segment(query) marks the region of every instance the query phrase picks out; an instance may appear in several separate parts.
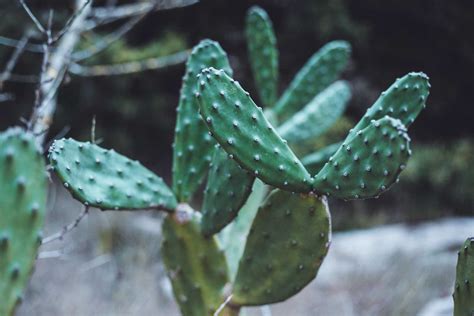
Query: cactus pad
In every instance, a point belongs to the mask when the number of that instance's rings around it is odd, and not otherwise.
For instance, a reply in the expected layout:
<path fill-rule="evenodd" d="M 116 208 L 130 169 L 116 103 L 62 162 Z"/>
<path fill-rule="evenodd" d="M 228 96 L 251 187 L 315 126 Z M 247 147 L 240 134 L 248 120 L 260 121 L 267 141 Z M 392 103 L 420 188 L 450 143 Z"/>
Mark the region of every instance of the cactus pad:
<path fill-rule="evenodd" d="M 204 201 L 201 210 L 203 214 L 202 223 L 202 233 L 206 236 L 212 235 L 218 232 L 234 219 L 237 215 L 239 210 L 246 201 L 251 191 L 253 182 L 255 178 L 248 171 L 241 168 L 235 161 L 228 159 L 227 153 L 220 148 L 216 148 L 212 162 L 211 170 L 210 170 L 204 196 Z"/>
<path fill-rule="evenodd" d="M 258 6 L 251 7 L 247 13 L 246 26 L 246 34 L 249 57 L 254 79 L 258 90 L 261 102 L 269 108 L 275 104 L 277 97 L 278 73 L 278 51 L 276 45 L 276 38 L 273 29 L 272 23 L 266 12 Z"/>
<path fill-rule="evenodd" d="M 320 135 L 330 128 L 343 113 L 350 98 L 351 94 L 349 85 L 343 81 L 337 81 L 320 93 L 301 110 L 294 115 L 278 128 L 278 131 L 283 138 L 290 142 L 294 142 L 303 141 Z"/>
<path fill-rule="evenodd" d="M 333 82 L 337 79 L 340 74 L 347 64 L 351 50 L 350 44 L 344 41 L 334 41 L 327 44 L 314 54 L 297 74 L 275 106 L 275 111 L 277 115 L 282 118 L 286 118 L 298 111 Z"/>
<path fill-rule="evenodd" d="M 470 316 L 474 315 L 474 238 L 473 237 L 467 239 L 462 248 L 458 253 L 458 261 L 456 271 L 456 282 L 453 296 L 454 300 L 454 316 Z"/>
<path fill-rule="evenodd" d="M 218 43 L 210 40 L 203 40 L 194 48 L 186 64 L 186 73 L 183 79 L 183 84 L 181 89 L 175 133 L 173 161 L 173 190 L 180 202 L 188 202 L 207 174 L 209 164 L 212 158 L 213 150 L 215 144 L 199 114 L 199 108 L 194 96 L 197 91 L 197 76 L 201 70 L 207 67 L 214 67 L 218 69 L 224 69 L 230 76 L 232 73 L 226 54 Z"/>
<path fill-rule="evenodd" d="M 233 291 L 232 303 L 240 306 L 263 305 L 282 301 L 297 293 L 312 280 L 316 277 L 317 272 L 328 250 L 331 231 L 330 217 L 325 196 L 321 200 L 313 194 L 306 195 L 296 194 L 274 189 L 258 212 L 248 236 L 243 256 L 240 261 Z"/>
<path fill-rule="evenodd" d="M 298 192 L 310 192 L 312 178 L 285 142 L 266 119 L 261 108 L 257 107 L 247 92 L 242 89 L 240 85 L 221 70 L 210 68 L 201 72 L 199 83 L 200 92 L 195 96 L 200 102 L 201 114 L 213 135 L 230 157 L 235 159 L 245 168 L 266 183 L 277 187 Z"/>
<path fill-rule="evenodd" d="M 175 197 L 163 180 L 138 162 L 129 159 L 113 150 L 107 150 L 89 142 L 81 142 L 71 139 L 62 139 L 54 142 L 50 149 L 49 157 L 54 170 L 65 186 L 77 200 L 87 205 L 106 210 L 158 209 L 173 211 L 177 204 Z"/>
<path fill-rule="evenodd" d="M 223 291 L 228 280 L 226 259 L 223 252 L 219 249 L 215 238 L 204 238 L 200 232 L 200 214 L 193 212 L 179 211 L 166 217 L 163 224 L 163 234 L 162 253 L 164 263 L 173 286 L 173 291 L 183 315 L 190 316 L 211 316 L 224 300 Z"/>
<path fill-rule="evenodd" d="M 37 146 L 33 136 L 18 128 L 12 128 L 0 135 L 0 186 L 1 190 L 0 205 L 0 315 L 13 315 L 15 308 L 21 301 L 36 259 L 38 248 L 41 243 L 41 232 L 46 206 L 47 186 L 46 169 L 41 150 Z"/>
<path fill-rule="evenodd" d="M 399 173 L 403 170 L 411 153 L 410 146 L 410 139 L 406 133 L 406 129 L 400 121 L 387 116 L 379 120 L 373 121 L 364 129 L 353 135 L 349 135 L 339 149 L 329 160 L 315 178 L 314 189 L 320 193 L 344 199 L 359 199 L 376 197 L 389 188 L 398 178 Z"/>
<path fill-rule="evenodd" d="M 301 159 L 302 162 L 309 171 L 313 174 L 318 173 L 329 159 L 341 146 L 343 142 L 338 142 L 340 143 L 335 143 L 327 146 L 317 151 L 306 156 Z"/>

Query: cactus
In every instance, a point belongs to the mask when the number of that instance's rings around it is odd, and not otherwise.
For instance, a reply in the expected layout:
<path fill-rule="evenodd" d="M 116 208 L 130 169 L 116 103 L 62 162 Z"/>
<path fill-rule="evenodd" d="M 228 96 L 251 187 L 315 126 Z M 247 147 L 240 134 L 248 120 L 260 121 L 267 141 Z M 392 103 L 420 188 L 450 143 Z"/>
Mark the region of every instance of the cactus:
<path fill-rule="evenodd" d="M 278 77 L 278 51 L 276 45 L 276 38 L 273 29 L 272 23 L 266 12 L 258 6 L 251 7 L 247 13 L 246 26 L 246 34 L 249 57 L 252 70 L 255 82 L 258 88 L 260 99 L 263 105 L 270 107 L 274 105 L 277 99 Z"/>
<path fill-rule="evenodd" d="M 453 297 L 454 301 L 454 316 L 470 316 L 474 314 L 474 288 L 473 290 L 474 282 L 474 238 L 471 237 L 467 239 L 460 251 L 458 253 L 458 261 L 456 271 L 456 279 Z"/>
<path fill-rule="evenodd" d="M 343 142 L 338 142 L 340 143 L 335 143 L 327 146 L 317 151 L 307 155 L 301 159 L 301 160 L 304 165 L 309 171 L 309 172 L 313 174 L 318 173 L 329 159 L 341 146 Z"/>
<path fill-rule="evenodd" d="M 177 204 L 175 196 L 167 186 L 162 179 L 136 161 L 131 160 L 117 153 L 113 150 L 106 150 L 94 144 L 79 142 L 72 139 L 62 139 L 54 142 L 49 151 L 49 157 L 54 170 L 65 186 L 76 199 L 87 205 L 106 210 L 159 209 L 169 211 L 173 211 Z"/>
<path fill-rule="evenodd" d="M 0 202 L 0 315 L 13 315 L 15 308 L 21 301 L 30 275 L 33 269 L 41 239 L 41 231 L 45 214 L 47 189 L 45 165 L 41 149 L 37 146 L 33 136 L 19 128 L 12 128 L 0 134 L 0 187 L 2 188 Z"/>
<path fill-rule="evenodd" d="M 207 172 L 208 166 L 212 158 L 215 143 L 208 134 L 208 131 L 198 113 L 198 106 L 195 100 L 194 96 L 197 91 L 197 76 L 203 68 L 212 66 L 223 70 L 232 76 L 232 72 L 226 54 L 218 43 L 210 40 L 203 40 L 194 48 L 188 60 L 186 67 L 186 73 L 183 79 L 183 84 L 181 89 L 175 133 L 174 151 L 173 158 L 173 183 L 172 187 L 179 202 L 188 202 L 191 197 L 203 180 Z"/>

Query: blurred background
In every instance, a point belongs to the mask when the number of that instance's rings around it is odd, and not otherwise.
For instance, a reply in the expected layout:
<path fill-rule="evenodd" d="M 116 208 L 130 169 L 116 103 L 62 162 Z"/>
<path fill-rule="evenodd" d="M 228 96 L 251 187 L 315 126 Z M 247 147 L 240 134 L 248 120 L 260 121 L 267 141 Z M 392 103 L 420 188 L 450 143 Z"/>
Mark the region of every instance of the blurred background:
<path fill-rule="evenodd" d="M 428 75 L 432 86 L 426 109 L 410 129 L 414 154 L 401 177 L 401 181 L 379 199 L 354 202 L 331 201 L 335 231 L 346 231 L 373 227 L 385 224 L 408 223 L 411 228 L 430 221 L 472 215 L 474 203 L 474 128 L 473 119 L 474 81 L 474 2 L 467 0 L 446 1 L 442 0 L 383 1 L 371 0 L 275 0 L 247 1 L 201 0 L 198 4 L 184 8 L 151 13 L 124 36 L 102 52 L 83 62 L 84 66 L 119 63 L 163 56 L 191 48 L 202 39 L 209 38 L 218 41 L 229 55 L 236 79 L 256 97 L 247 54 L 244 32 L 244 20 L 247 9 L 256 3 L 266 9 L 273 22 L 280 52 L 280 89 L 281 93 L 309 57 L 329 40 L 342 39 L 349 41 L 353 50 L 350 64 L 343 76 L 351 85 L 353 96 L 346 114 L 327 135 L 314 144 L 315 149 L 343 138 L 380 94 L 397 78 L 411 71 L 423 71 Z M 85 76 L 68 74 L 59 92 L 58 106 L 50 136 L 61 134 L 89 141 L 92 118 L 96 116 L 96 137 L 102 141 L 102 145 L 139 160 L 170 183 L 172 145 L 181 78 L 184 73 L 184 63 L 160 69 L 115 76 Z M 69 283 L 66 271 L 75 270 L 74 260 L 88 261 L 82 257 L 71 259 L 80 254 L 115 255 L 115 244 L 132 252 L 139 235 L 127 231 L 114 235 L 122 224 L 114 222 L 104 214 L 96 214 L 98 221 L 108 222 L 96 230 L 98 224 L 89 217 L 85 225 L 87 233 L 75 232 L 72 236 L 77 245 L 67 251 L 70 258 L 61 264 L 68 267 L 54 285 L 67 284 L 73 292 L 75 286 Z M 29 117 L 35 97 L 35 83 L 14 80 L 4 83 L 0 92 L 11 94 L 12 100 L 0 102 L 0 130 L 21 123 L 20 119 Z M 446 279 L 440 280 L 439 291 L 408 304 L 406 309 L 368 309 L 361 302 L 354 310 L 337 312 L 320 309 L 321 315 L 414 315 L 431 299 L 449 294 L 453 262 L 448 261 L 446 270 L 437 271 Z M 45 299 L 39 299 L 21 311 L 25 315 L 52 315 L 68 311 L 73 314 L 153 314 L 166 315 L 176 313 L 175 307 L 160 289 L 165 308 L 161 313 L 152 308 L 139 311 L 129 309 L 113 310 L 108 305 L 100 309 L 46 309 Z M 34 26 L 17 1 L 0 0 L 0 36 L 19 39 L 25 30 Z M 54 188 L 54 209 L 49 215 L 52 229 L 75 217 L 65 209 L 79 209 L 60 188 Z M 72 1 L 29 1 L 30 7 L 44 19 L 49 8 L 54 8 L 58 26 L 72 13 Z M 42 54 L 25 52 L 15 67 L 15 74 L 35 76 L 40 72 Z M 125 22 L 119 21 L 83 35 L 78 49 L 83 49 L 120 27 Z M 139 266 L 152 264 L 159 256 L 155 240 L 152 251 L 131 255 Z M 33 279 L 33 287 L 48 278 L 48 264 L 40 265 Z M 0 44 L 0 70 L 12 54 L 12 48 Z M 95 277 L 74 276 L 78 286 L 88 287 Z M 145 240 L 158 238 L 159 232 L 143 232 Z M 164 272 L 158 266 L 148 274 L 154 278 Z M 136 280 L 150 280 L 142 276 L 131 276 L 137 287 L 144 284 Z M 99 238 L 104 248 L 97 250 L 92 238 Z M 307 293 L 297 306 L 315 299 Z M 400 290 L 401 301 L 406 302 L 409 290 Z M 369 276 L 374 284 L 366 287 L 373 289 L 380 275 Z M 310 309 L 300 315 L 320 314 Z M 109 1 L 94 1 L 98 5 L 106 5 Z M 108 236 L 104 236 L 104 227 L 108 227 Z M 413 283 L 407 287 L 414 292 Z M 122 237 L 129 233 L 135 237 Z M 132 1 L 116 1 L 120 4 Z M 118 278 L 114 271 L 112 279 Z"/>

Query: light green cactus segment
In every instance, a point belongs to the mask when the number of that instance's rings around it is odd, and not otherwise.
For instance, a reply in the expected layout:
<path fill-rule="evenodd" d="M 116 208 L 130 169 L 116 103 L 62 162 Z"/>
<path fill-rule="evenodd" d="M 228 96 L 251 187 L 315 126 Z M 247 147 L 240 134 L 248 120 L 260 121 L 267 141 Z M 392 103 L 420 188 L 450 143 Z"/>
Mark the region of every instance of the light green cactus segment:
<path fill-rule="evenodd" d="M 203 237 L 200 231 L 200 214 L 192 211 L 179 211 L 166 217 L 163 224 L 163 231 L 162 254 L 164 263 L 171 281 L 175 297 L 183 315 L 188 316 L 212 316 L 224 299 L 224 288 L 228 281 L 228 274 L 226 261 L 224 253 L 219 249 L 216 237 L 207 238 Z"/>
<path fill-rule="evenodd" d="M 249 57 L 254 79 L 258 90 L 261 102 L 267 107 L 273 106 L 277 99 L 278 77 L 278 52 L 277 45 L 272 23 L 266 11 L 257 6 L 253 6 L 248 10 L 246 21 L 246 37 Z"/>
<path fill-rule="evenodd" d="M 395 83 L 390 86 L 387 90 L 383 92 L 376 102 L 368 109 L 366 113 L 356 126 L 351 130 L 351 134 L 354 134 L 368 126 L 371 120 L 377 120 L 387 115 L 400 120 L 408 129 L 422 110 L 426 107 L 426 101 L 430 90 L 429 78 L 423 73 L 418 73 L 412 72 L 402 77 L 397 79 Z"/>
<path fill-rule="evenodd" d="M 203 40 L 194 48 L 186 64 L 186 73 L 183 79 L 183 84 L 181 88 L 175 133 L 173 160 L 172 179 L 173 183 L 172 188 L 180 202 L 188 202 L 207 174 L 209 164 L 212 158 L 215 143 L 208 131 L 199 114 L 199 108 L 194 96 L 197 91 L 197 76 L 201 70 L 207 67 L 214 67 L 218 69 L 222 69 L 231 76 L 233 74 L 226 54 L 218 43 L 210 40 Z"/>
<path fill-rule="evenodd" d="M 243 253 L 247 236 L 257 212 L 267 193 L 268 189 L 264 183 L 257 179 L 256 178 L 253 185 L 251 194 L 244 205 L 240 210 L 237 217 L 217 235 L 225 252 L 229 268 L 230 280 L 233 281 L 237 272 L 239 261 Z"/>
<path fill-rule="evenodd" d="M 302 162 L 309 171 L 309 172 L 313 174 L 317 174 L 329 160 L 331 156 L 333 156 L 342 144 L 342 142 L 338 142 L 340 143 L 335 143 L 327 146 L 317 151 L 306 156 L 301 159 Z"/>
<path fill-rule="evenodd" d="M 259 210 L 250 230 L 244 252 L 240 262 L 233 290 L 232 303 L 241 306 L 265 305 L 282 301 L 297 293 L 316 277 L 319 268 L 328 250 L 330 241 L 331 227 L 330 217 L 325 197 L 319 198 L 312 194 L 307 195 L 297 194 L 279 190 L 274 190 Z"/>
<path fill-rule="evenodd" d="M 21 301 L 36 259 L 38 248 L 41 243 L 41 231 L 45 214 L 47 190 L 46 168 L 41 149 L 37 147 L 33 136 L 19 128 L 12 128 L 0 134 L 0 273 L 0 315 L 13 315 L 16 307 Z"/>
<path fill-rule="evenodd" d="M 260 108 L 256 106 L 247 92 L 242 89 L 240 85 L 221 70 L 210 68 L 201 72 L 199 83 L 199 93 L 195 96 L 200 102 L 201 114 L 213 136 L 226 152 L 243 167 L 250 171 L 264 182 L 273 186 L 297 192 L 307 192 L 311 191 L 312 178 L 292 151 L 267 120 Z"/>
<path fill-rule="evenodd" d="M 453 297 L 454 301 L 454 316 L 470 316 L 474 315 L 474 238 L 472 237 L 467 239 L 460 251 L 458 253 L 458 261 L 456 271 L 456 279 Z"/>
<path fill-rule="evenodd" d="M 146 168 L 137 161 L 132 160 L 112 150 L 107 150 L 89 142 L 81 142 L 71 139 L 61 139 L 54 142 L 49 151 L 49 158 L 55 172 L 64 185 L 72 194 L 74 198 L 87 205 L 105 210 L 121 210 L 154 209 L 165 210 L 171 212 L 175 209 L 177 202 L 175 196 L 162 179 Z"/>
<path fill-rule="evenodd" d="M 202 233 L 206 236 L 212 235 L 220 231 L 236 217 L 240 209 L 247 199 L 250 194 L 255 177 L 246 170 L 241 168 L 235 161 L 229 159 L 227 153 L 220 148 L 216 148 L 213 158 L 206 188 L 204 192 L 204 200 L 201 210 L 203 215 L 202 222 Z"/>
<path fill-rule="evenodd" d="M 318 192 L 326 195 L 344 199 L 361 199 L 375 197 L 385 191 L 398 180 L 398 175 L 405 167 L 408 159 L 411 154 L 410 141 L 405 126 L 398 120 L 387 116 L 376 121 L 372 121 L 366 128 L 347 138 L 339 149 L 329 160 L 315 178 L 314 189 Z"/>
<path fill-rule="evenodd" d="M 350 55 L 351 49 L 350 44 L 344 41 L 334 41 L 327 44 L 314 54 L 297 74 L 287 89 L 275 105 L 275 112 L 281 118 L 288 118 L 294 113 L 298 111 L 339 77 L 340 74 L 347 65 Z"/>
<path fill-rule="evenodd" d="M 277 129 L 280 135 L 289 142 L 299 142 L 319 136 L 330 128 L 344 112 L 351 95 L 350 87 L 347 82 L 341 81 L 337 81 L 320 93 L 301 110 L 295 114 Z"/>

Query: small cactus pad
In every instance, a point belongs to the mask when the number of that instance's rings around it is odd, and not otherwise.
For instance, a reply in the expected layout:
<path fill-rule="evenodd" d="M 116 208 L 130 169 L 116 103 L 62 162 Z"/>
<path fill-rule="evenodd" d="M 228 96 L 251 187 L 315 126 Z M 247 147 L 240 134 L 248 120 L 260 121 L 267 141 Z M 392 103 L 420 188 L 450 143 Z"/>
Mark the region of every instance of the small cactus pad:
<path fill-rule="evenodd" d="M 277 115 L 282 118 L 286 118 L 298 111 L 333 82 L 336 80 L 345 67 L 350 56 L 351 48 L 348 42 L 342 41 L 333 41 L 324 46 L 310 58 L 303 68 L 298 73 L 293 80 L 288 88 L 284 93 L 275 106 L 275 111 Z"/>
<path fill-rule="evenodd" d="M 349 85 L 343 81 L 337 81 L 320 93 L 309 103 L 301 110 L 295 114 L 282 125 L 278 129 L 279 134 L 285 139 L 290 142 L 299 142 L 319 136 L 332 126 L 343 113 L 350 98 L 351 94 Z"/>
<path fill-rule="evenodd" d="M 203 180 L 208 171 L 208 166 L 211 161 L 215 142 L 208 133 L 208 129 L 203 122 L 199 114 L 199 107 L 194 96 L 197 91 L 197 76 L 201 70 L 207 67 L 214 67 L 218 69 L 224 69 L 230 76 L 232 73 L 226 54 L 218 43 L 210 40 L 203 40 L 194 48 L 186 64 L 186 73 L 183 79 L 183 83 L 180 94 L 175 134 L 173 161 L 173 183 L 172 188 L 180 202 L 188 202 Z"/>
<path fill-rule="evenodd" d="M 406 133 L 406 129 L 400 121 L 387 116 L 379 120 L 371 122 L 366 128 L 347 138 L 339 149 L 329 160 L 315 178 L 314 189 L 320 193 L 344 199 L 362 199 L 378 196 L 398 180 L 399 173 L 404 169 L 408 159 L 411 154 L 409 137 Z"/>
<path fill-rule="evenodd" d="M 173 214 L 166 217 L 163 224 L 163 235 L 162 250 L 163 260 L 173 287 L 175 297 L 183 315 L 188 316 L 211 316 L 223 301 L 223 290 L 228 281 L 227 266 L 224 253 L 219 249 L 216 239 L 203 237 L 200 232 L 200 214 L 196 212 L 180 210 Z"/>
<path fill-rule="evenodd" d="M 342 144 L 342 142 L 338 142 L 340 143 L 335 143 L 327 146 L 317 151 L 306 156 L 301 159 L 302 162 L 311 174 L 317 174 L 327 162 L 331 156 L 333 156 Z"/>
<path fill-rule="evenodd" d="M 266 183 L 283 189 L 299 192 L 310 192 L 312 178 L 285 142 L 266 119 L 261 108 L 257 107 L 247 92 L 242 89 L 239 83 L 228 76 L 221 70 L 210 68 L 201 72 L 199 83 L 200 92 L 196 96 L 200 103 L 201 114 L 212 134 L 228 154 L 230 158 L 234 158 L 245 168 Z"/>
<path fill-rule="evenodd" d="M 41 151 L 37 146 L 33 136 L 18 128 L 12 128 L 0 134 L 0 231 L 0 315 L 13 315 L 15 308 L 21 301 L 36 259 L 38 248 L 41 243 L 41 234 L 46 206 L 47 186 L 46 167 Z"/>
<path fill-rule="evenodd" d="M 376 102 L 368 109 L 366 113 L 356 126 L 351 130 L 351 134 L 354 134 L 368 126 L 371 121 L 380 119 L 387 115 L 400 120 L 407 128 L 413 123 L 423 108 L 425 108 L 430 86 L 428 77 L 423 73 L 418 73 L 412 72 L 402 77 L 397 79 L 395 83 L 390 86 L 387 90 L 383 92 Z"/>
<path fill-rule="evenodd" d="M 232 304 L 243 306 L 264 305 L 285 300 L 298 292 L 316 277 L 317 272 L 323 260 L 327 253 L 330 241 L 331 228 L 330 217 L 325 197 L 319 198 L 312 194 L 307 195 L 297 194 L 279 190 L 274 190 L 259 210 L 249 233 L 243 256 L 240 261 L 233 291 Z"/>
<path fill-rule="evenodd" d="M 277 97 L 278 73 L 278 51 L 276 45 L 276 39 L 271 21 L 266 12 L 261 8 L 257 6 L 253 6 L 248 10 L 246 21 L 246 34 L 249 57 L 254 79 L 258 90 L 261 102 L 269 108 L 275 104 Z"/>
<path fill-rule="evenodd" d="M 453 296 L 454 300 L 454 316 L 470 316 L 474 315 L 474 238 L 471 237 L 467 239 L 460 251 L 458 253 L 458 261 L 456 271 L 456 282 Z"/>
<path fill-rule="evenodd" d="M 208 176 L 208 180 L 204 195 L 204 199 L 201 211 L 203 215 L 202 222 L 202 232 L 205 236 L 209 236 L 218 232 L 234 219 L 237 215 L 239 210 L 246 201 L 251 191 L 253 182 L 255 178 L 248 171 L 243 169 L 233 160 L 228 159 L 227 153 L 220 148 L 216 148 L 212 162 L 211 169 Z"/>
<path fill-rule="evenodd" d="M 113 150 L 107 150 L 89 142 L 81 142 L 71 139 L 61 139 L 54 142 L 49 151 L 49 157 L 55 172 L 64 185 L 72 194 L 75 198 L 86 205 L 106 210 L 160 209 L 169 211 L 173 211 L 177 204 L 176 199 L 163 180 L 138 162 L 129 159 Z"/>

